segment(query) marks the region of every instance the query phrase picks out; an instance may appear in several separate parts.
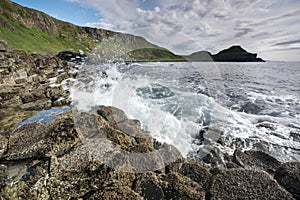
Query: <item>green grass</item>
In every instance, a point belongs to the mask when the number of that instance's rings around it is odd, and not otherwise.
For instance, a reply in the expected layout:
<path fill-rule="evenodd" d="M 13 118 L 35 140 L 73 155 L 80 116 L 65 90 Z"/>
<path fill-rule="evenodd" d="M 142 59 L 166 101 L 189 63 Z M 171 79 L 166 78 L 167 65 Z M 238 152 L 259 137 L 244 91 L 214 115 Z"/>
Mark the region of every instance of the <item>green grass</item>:
<path fill-rule="evenodd" d="M 70 50 L 78 53 L 81 49 L 85 54 L 90 54 L 99 61 L 111 60 L 146 61 L 180 61 L 185 60 L 180 56 L 178 56 L 169 51 L 151 43 L 141 37 L 128 34 L 109 31 L 102 29 L 88 29 L 55 19 L 41 12 L 18 5 L 7 0 L 0 0 L 0 40 L 4 40 L 9 48 L 26 51 L 28 53 L 32 53 L 49 54 L 54 55 L 61 51 Z"/>
<path fill-rule="evenodd" d="M 80 51 L 78 50 L 88 51 L 96 46 L 96 42 L 91 39 L 93 38 L 75 38 L 77 37 L 62 38 L 61 33 L 60 36 L 55 36 L 41 30 L 35 27 L 28 28 L 21 24 L 7 19 L 5 20 L 12 26 L 14 30 L 10 30 L 2 26 L 0 28 L 0 38 L 6 41 L 9 47 L 20 50 L 24 50 L 30 53 L 46 53 L 57 52 L 67 50 Z M 3 18 L 1 15 L 0 19 Z"/>
<path fill-rule="evenodd" d="M 18 5 L 5 0 L 1 0 L 0 3 L 0 24 L 0 39 L 6 41 L 8 47 L 20 50 L 24 50 L 29 53 L 56 53 L 65 50 L 70 50 L 77 51 L 81 50 L 85 52 L 91 51 L 99 42 L 95 40 L 92 36 L 87 34 L 82 28 L 68 23 L 57 20 L 43 13 L 22 7 Z M 50 23 L 55 26 L 56 30 L 47 29 L 46 31 L 43 27 L 38 27 L 35 25 L 29 25 L 24 22 L 25 20 L 36 22 L 45 19 Z"/>
<path fill-rule="evenodd" d="M 142 49 L 138 49 L 130 51 L 128 55 L 129 55 L 129 57 L 135 61 L 184 61 L 186 60 L 182 57 L 174 54 L 168 50 L 160 48 L 144 48 Z"/>

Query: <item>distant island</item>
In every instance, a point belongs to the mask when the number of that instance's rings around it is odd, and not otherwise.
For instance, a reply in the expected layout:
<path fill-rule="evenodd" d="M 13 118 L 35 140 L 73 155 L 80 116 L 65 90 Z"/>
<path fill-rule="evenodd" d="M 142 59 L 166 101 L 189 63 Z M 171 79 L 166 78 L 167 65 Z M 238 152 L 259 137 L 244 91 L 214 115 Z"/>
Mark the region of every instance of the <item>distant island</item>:
<path fill-rule="evenodd" d="M 264 60 L 260 58 L 258 58 L 256 53 L 250 53 L 248 52 L 240 46 L 231 46 L 230 48 L 226 49 L 223 50 L 216 54 L 211 54 L 211 53 L 207 51 L 203 51 L 197 52 L 187 56 L 182 56 L 185 58 L 190 61 L 205 61 L 224 62 L 264 62 Z"/>
<path fill-rule="evenodd" d="M 129 52 L 129 56 L 134 60 L 139 61 L 151 61 L 155 60 L 160 61 L 179 61 L 202 62 L 264 62 L 264 59 L 258 58 L 256 53 L 250 53 L 248 52 L 240 46 L 231 46 L 230 48 L 223 50 L 216 54 L 212 54 L 207 51 L 201 51 L 193 53 L 189 55 L 177 55 L 165 49 L 155 48 L 147 48 L 135 50 Z"/>
<path fill-rule="evenodd" d="M 95 62 L 109 60 L 119 61 L 140 62 L 158 61 L 167 62 L 182 62 L 186 61 L 195 62 L 207 62 L 211 61 L 220 62 L 263 62 L 264 60 L 257 57 L 257 54 L 248 52 L 240 46 L 233 46 L 214 55 L 207 51 L 201 51 L 193 53 L 189 55 L 176 55 L 167 49 L 151 43 L 142 37 L 129 34 L 116 32 L 108 30 L 76 26 L 72 24 L 58 20 L 42 12 L 21 6 L 8 0 L 0 0 L 0 49 L 8 49 L 23 50 L 28 53 L 34 53 L 52 55 L 59 55 L 60 58 L 68 58 L 65 60 L 78 60 L 79 53 L 87 55 L 92 58 L 91 62 Z M 75 58 L 69 57 L 71 51 Z M 69 52 L 62 54 L 58 54 L 61 52 Z"/>

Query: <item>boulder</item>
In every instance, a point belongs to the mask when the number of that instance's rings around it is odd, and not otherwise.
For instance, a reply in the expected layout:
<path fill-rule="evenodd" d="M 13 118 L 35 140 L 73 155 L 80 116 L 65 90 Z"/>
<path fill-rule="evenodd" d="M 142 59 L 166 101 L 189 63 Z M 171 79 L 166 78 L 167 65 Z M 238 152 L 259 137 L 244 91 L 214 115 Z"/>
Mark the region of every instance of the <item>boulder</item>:
<path fill-rule="evenodd" d="M 258 169 L 263 170 L 272 174 L 273 174 L 278 167 L 279 167 L 281 163 L 276 159 L 269 155 L 264 152 L 260 151 L 252 151 L 254 150 L 242 152 L 241 150 L 235 150 L 233 157 L 233 161 L 237 164 L 245 168 L 254 169 Z"/>
<path fill-rule="evenodd" d="M 164 193 L 165 199 L 188 199 L 193 200 L 191 199 L 200 200 L 204 200 L 205 198 L 205 191 L 200 185 L 188 178 L 180 174 L 176 173 L 169 173 L 171 174 L 167 174 L 161 178 L 164 183 L 162 186 L 162 189 Z"/>
<path fill-rule="evenodd" d="M 84 61 L 87 56 L 85 54 L 77 53 L 69 51 L 61 51 L 63 52 L 59 52 L 56 56 L 62 60 L 78 63 L 80 63 Z"/>
<path fill-rule="evenodd" d="M 190 179 L 178 173 L 174 173 L 174 172 L 163 175 L 157 176 L 154 172 L 142 174 L 137 176 L 135 183 L 135 190 L 145 199 L 185 199 L 205 199 L 205 192 L 203 188 L 198 184 Z"/>
<path fill-rule="evenodd" d="M 163 193 L 162 183 L 159 177 L 153 172 L 147 172 L 149 173 L 145 173 L 137 175 L 135 182 L 135 186 L 134 190 L 138 192 L 144 199 L 154 199 L 152 200 L 159 199 L 165 199 L 164 192 Z"/>
<path fill-rule="evenodd" d="M 211 175 L 208 168 L 202 164 L 201 163 L 193 162 L 178 162 L 169 166 L 168 167 L 168 168 L 170 171 L 179 173 L 187 177 L 201 185 L 203 187 L 204 187 L 209 179 L 210 179 Z"/>
<path fill-rule="evenodd" d="M 277 170 L 274 176 L 274 177 L 278 182 L 281 185 L 292 194 L 293 194 L 296 199 L 300 199 L 300 163 L 298 162 L 288 162 L 290 163 L 285 163 L 280 166 Z"/>
<path fill-rule="evenodd" d="M 294 199 L 293 196 L 280 186 L 278 184 L 270 175 L 262 171 L 253 170 L 247 169 L 231 169 L 229 170 L 222 171 L 216 175 L 211 179 L 210 185 L 208 190 L 207 199 L 232 199 L 230 200 L 239 199 L 279 199 L 290 199 L 290 200 Z"/>

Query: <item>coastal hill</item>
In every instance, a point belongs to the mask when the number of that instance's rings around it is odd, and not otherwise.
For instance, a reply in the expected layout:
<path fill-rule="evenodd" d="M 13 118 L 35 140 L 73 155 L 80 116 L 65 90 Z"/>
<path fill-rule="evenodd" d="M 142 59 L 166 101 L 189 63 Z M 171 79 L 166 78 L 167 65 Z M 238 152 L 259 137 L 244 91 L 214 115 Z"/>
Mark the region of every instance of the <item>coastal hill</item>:
<path fill-rule="evenodd" d="M 216 54 L 213 54 L 207 51 L 201 51 L 193 53 L 189 55 L 183 56 L 186 60 L 194 62 L 206 62 L 210 61 L 219 62 L 264 62 L 264 60 L 260 58 L 258 58 L 256 53 L 250 53 L 248 52 L 240 46 L 236 45 L 237 46 L 231 46 L 230 48 L 226 49 L 223 50 Z"/>
<path fill-rule="evenodd" d="M 107 50 L 113 51 L 117 49 L 120 54 L 123 54 L 135 49 L 150 48 L 162 49 L 159 47 L 149 42 L 142 37 L 124 33 L 114 32 L 109 30 L 86 27 L 82 27 L 58 20 L 42 12 L 21 6 L 8 0 L 0 0 L 0 46 L 19 50 L 23 50 L 29 53 L 37 53 L 55 55 L 62 51 L 84 52 L 85 54 L 97 53 L 97 50 L 102 52 Z"/>
<path fill-rule="evenodd" d="M 258 58 L 256 53 L 250 53 L 248 52 L 240 46 L 233 46 L 229 48 L 221 51 L 218 53 L 214 55 L 212 55 L 214 61 L 233 62 L 263 62 L 263 59 L 259 58 Z"/>
<path fill-rule="evenodd" d="M 240 46 L 233 46 L 228 49 L 223 50 L 214 55 L 206 51 L 201 51 L 193 53 L 189 55 L 177 55 L 166 49 L 158 46 L 149 42 L 144 38 L 139 36 L 102 29 L 86 27 L 82 27 L 58 20 L 42 12 L 21 6 L 8 0 L 0 0 L 0 48 L 7 48 L 19 50 L 23 50 L 28 53 L 36 53 L 52 55 L 57 55 L 60 51 L 77 52 L 81 52 L 90 56 L 92 62 L 107 60 L 144 61 L 180 61 L 203 62 L 211 61 L 240 62 L 259 62 L 264 60 L 257 58 L 257 54 L 249 53 Z"/>

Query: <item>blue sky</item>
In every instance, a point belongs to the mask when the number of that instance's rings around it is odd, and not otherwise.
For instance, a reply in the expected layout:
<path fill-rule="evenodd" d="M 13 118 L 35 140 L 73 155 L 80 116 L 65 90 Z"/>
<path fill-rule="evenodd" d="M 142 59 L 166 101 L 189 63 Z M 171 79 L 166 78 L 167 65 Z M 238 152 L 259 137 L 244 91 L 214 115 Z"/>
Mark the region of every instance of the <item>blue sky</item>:
<path fill-rule="evenodd" d="M 131 33 L 143 36 L 152 42 L 164 47 L 168 48 L 176 53 L 185 54 L 205 49 L 215 53 L 222 49 L 230 47 L 232 45 L 241 45 L 250 52 L 257 52 L 260 57 L 269 60 L 300 60 L 300 0 L 12 0 L 16 3 L 39 10 L 59 19 L 83 26 L 89 26 Z"/>

